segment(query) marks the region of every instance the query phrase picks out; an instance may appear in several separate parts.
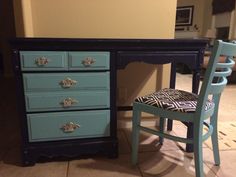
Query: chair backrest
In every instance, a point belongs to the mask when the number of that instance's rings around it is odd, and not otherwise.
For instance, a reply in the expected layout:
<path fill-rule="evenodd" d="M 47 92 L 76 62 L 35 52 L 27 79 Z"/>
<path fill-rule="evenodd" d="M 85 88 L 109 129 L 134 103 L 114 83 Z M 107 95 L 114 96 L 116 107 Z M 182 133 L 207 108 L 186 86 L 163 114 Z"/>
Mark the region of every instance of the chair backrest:
<path fill-rule="evenodd" d="M 213 100 L 215 96 L 217 99 L 215 100 L 219 102 L 219 98 L 222 92 L 227 83 L 227 76 L 231 75 L 232 70 L 232 66 L 233 67 L 235 63 L 233 57 L 236 56 L 236 44 L 234 43 L 224 42 L 220 40 L 217 40 L 214 44 L 214 45 L 208 64 L 207 69 L 205 73 L 204 78 L 199 95 L 199 97 L 196 112 L 201 118 L 205 111 L 206 100 L 207 101 L 209 97 L 209 95 L 213 95 Z M 219 61 L 220 57 L 225 57 L 225 61 L 223 63 Z"/>

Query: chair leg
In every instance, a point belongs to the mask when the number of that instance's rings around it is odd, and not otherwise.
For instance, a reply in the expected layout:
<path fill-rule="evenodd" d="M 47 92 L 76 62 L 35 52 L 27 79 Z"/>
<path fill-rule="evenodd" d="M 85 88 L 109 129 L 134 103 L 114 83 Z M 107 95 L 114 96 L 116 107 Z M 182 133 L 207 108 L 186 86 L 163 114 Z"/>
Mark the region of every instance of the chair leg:
<path fill-rule="evenodd" d="M 219 152 L 218 135 L 217 123 L 218 121 L 218 104 L 216 104 L 215 107 L 214 113 L 210 119 L 210 123 L 213 127 L 213 132 L 211 136 L 211 138 L 213 150 L 215 165 L 220 165 L 220 157 Z M 219 103 L 219 101 L 217 100 L 215 100 L 215 103 Z M 214 99 L 219 99 L 219 97 L 214 97 Z"/>
<path fill-rule="evenodd" d="M 214 126 L 213 124 L 213 132 L 211 136 L 213 150 L 215 165 L 218 165 L 216 166 L 220 165 L 220 160 L 219 151 L 218 138 L 218 134 L 217 125 L 216 122 Z"/>
<path fill-rule="evenodd" d="M 194 127 L 194 155 L 195 167 L 195 171 L 196 177 L 204 177 L 203 166 L 203 162 L 202 145 L 202 126 L 195 125 L 193 125 L 197 127 Z"/>
<path fill-rule="evenodd" d="M 163 133 L 165 128 L 165 124 L 166 118 L 160 117 L 160 121 L 159 126 L 160 132 Z M 162 146 L 164 140 L 163 137 L 159 137 L 159 141 Z"/>
<path fill-rule="evenodd" d="M 193 128 L 193 124 L 192 123 L 188 123 L 187 128 L 187 138 L 192 139 L 193 139 L 193 133 L 194 135 Z M 186 144 L 186 152 L 193 152 L 194 151 L 193 144 Z"/>
<path fill-rule="evenodd" d="M 137 164 L 138 158 L 138 153 L 139 141 L 140 121 L 141 117 L 141 113 L 134 105 L 133 109 L 133 113 L 132 126 L 132 164 L 135 165 Z"/>

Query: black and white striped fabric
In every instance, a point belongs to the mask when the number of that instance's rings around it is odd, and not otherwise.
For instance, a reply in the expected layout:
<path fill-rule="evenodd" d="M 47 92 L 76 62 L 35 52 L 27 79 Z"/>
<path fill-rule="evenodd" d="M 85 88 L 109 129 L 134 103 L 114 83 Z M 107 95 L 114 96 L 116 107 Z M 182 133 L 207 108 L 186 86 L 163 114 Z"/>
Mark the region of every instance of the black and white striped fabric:
<path fill-rule="evenodd" d="M 195 94 L 181 90 L 173 89 L 166 88 L 159 91 L 145 96 L 137 97 L 134 102 L 138 102 L 153 106 L 154 106 L 168 110 L 188 113 L 195 112 L 197 104 L 197 100 L 198 96 Z M 208 110 L 214 106 L 214 103 L 210 100 L 208 100 L 205 107 L 205 110 Z"/>

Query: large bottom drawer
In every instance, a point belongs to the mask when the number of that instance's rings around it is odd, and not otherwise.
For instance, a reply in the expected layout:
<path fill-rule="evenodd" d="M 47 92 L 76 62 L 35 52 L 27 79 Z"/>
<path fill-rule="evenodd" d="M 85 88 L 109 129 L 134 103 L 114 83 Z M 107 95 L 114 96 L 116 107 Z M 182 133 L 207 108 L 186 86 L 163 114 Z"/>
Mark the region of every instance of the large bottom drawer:
<path fill-rule="evenodd" d="M 110 135 L 110 110 L 99 110 L 95 111 L 81 111 L 69 112 L 51 113 L 27 114 L 29 142 L 44 141 L 48 141 L 68 139 L 86 138 L 93 137 L 105 137 Z"/>

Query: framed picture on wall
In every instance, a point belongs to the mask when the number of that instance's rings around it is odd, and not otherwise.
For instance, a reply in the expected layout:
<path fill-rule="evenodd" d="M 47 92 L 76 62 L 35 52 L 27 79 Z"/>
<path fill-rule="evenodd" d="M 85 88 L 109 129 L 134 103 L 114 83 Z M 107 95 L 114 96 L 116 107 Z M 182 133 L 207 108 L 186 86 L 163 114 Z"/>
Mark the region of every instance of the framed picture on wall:
<path fill-rule="evenodd" d="M 190 26 L 192 25 L 193 17 L 194 6 L 183 6 L 181 7 L 177 7 L 176 16 L 176 25 L 174 26 Z"/>

